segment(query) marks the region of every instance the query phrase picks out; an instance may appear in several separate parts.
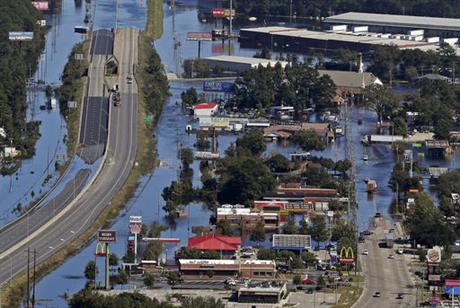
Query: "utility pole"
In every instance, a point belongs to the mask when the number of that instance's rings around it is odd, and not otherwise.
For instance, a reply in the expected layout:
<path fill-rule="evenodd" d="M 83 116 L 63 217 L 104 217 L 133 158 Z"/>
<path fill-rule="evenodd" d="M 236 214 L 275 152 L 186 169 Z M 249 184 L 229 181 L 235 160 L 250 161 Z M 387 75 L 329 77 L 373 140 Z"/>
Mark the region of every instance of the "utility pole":
<path fill-rule="evenodd" d="M 35 308 L 35 293 L 36 275 L 36 250 L 34 247 L 33 254 L 33 279 L 32 296 L 32 308 Z"/>
<path fill-rule="evenodd" d="M 290 19 L 290 23 L 292 23 L 292 14 L 293 16 L 292 11 L 293 0 L 290 0 L 290 17 L 289 15 Z"/>
<path fill-rule="evenodd" d="M 27 300 L 26 307 L 29 308 L 30 300 L 30 267 L 29 269 L 30 261 L 30 249 L 28 246 L 27 251 L 27 287 L 26 285 L 27 289 L 26 300 Z"/>

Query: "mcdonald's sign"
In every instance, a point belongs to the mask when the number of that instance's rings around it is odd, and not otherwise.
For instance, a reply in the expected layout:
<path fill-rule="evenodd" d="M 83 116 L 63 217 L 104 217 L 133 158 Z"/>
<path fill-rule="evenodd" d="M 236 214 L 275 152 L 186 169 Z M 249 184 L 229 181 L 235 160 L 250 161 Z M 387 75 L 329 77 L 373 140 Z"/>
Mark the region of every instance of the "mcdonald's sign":
<path fill-rule="evenodd" d="M 340 263 L 345 264 L 349 264 L 354 263 L 354 253 L 352 247 L 342 247 L 340 251 Z"/>
<path fill-rule="evenodd" d="M 95 256 L 100 257 L 104 257 L 110 254 L 110 251 L 109 246 L 107 243 L 103 243 L 98 241 L 96 246 L 95 255 Z"/>

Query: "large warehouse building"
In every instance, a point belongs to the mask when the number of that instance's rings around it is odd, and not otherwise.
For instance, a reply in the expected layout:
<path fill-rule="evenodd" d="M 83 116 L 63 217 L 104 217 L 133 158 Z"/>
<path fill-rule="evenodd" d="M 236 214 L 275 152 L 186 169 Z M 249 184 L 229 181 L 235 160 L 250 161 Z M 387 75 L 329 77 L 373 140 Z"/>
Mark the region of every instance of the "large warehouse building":
<path fill-rule="evenodd" d="M 460 37 L 460 19 L 416 16 L 382 14 L 349 12 L 329 17 L 328 17 L 323 21 L 330 26 L 335 25 L 362 26 L 368 26 L 370 32 L 395 33 L 407 33 L 409 30 L 420 29 L 425 31 L 425 36 Z"/>
<path fill-rule="evenodd" d="M 388 35 L 373 33 L 325 32 L 294 28 L 274 26 L 269 27 L 245 28 L 240 30 L 240 42 L 242 48 L 257 48 L 266 47 L 272 50 L 280 51 L 305 53 L 310 48 L 323 50 L 345 48 L 365 52 L 376 46 L 389 45 L 394 45 L 401 49 L 436 49 L 435 44 L 423 41 L 415 41 L 392 38 Z"/>

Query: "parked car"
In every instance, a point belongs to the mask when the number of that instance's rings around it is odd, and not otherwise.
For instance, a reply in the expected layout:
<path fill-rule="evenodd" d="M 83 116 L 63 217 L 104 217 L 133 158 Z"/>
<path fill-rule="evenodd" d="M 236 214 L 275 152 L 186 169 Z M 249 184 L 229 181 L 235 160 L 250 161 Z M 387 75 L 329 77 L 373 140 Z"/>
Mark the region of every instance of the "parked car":
<path fill-rule="evenodd" d="M 368 250 L 365 250 L 361 253 L 364 255 L 368 255 L 369 254 Z"/>
<path fill-rule="evenodd" d="M 402 293 L 398 293 L 397 297 L 395 298 L 398 299 L 403 299 L 404 297 Z"/>
<path fill-rule="evenodd" d="M 373 296 L 374 297 L 378 298 L 381 297 L 381 293 L 379 292 L 375 292 Z"/>

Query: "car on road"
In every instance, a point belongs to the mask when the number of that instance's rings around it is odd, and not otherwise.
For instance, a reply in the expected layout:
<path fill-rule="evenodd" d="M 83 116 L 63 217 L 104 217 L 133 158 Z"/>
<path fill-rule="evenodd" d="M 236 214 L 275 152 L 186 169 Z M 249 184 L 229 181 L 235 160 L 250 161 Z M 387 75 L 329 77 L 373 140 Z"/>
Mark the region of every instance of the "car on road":
<path fill-rule="evenodd" d="M 364 255 L 368 255 L 369 254 L 368 250 L 363 250 L 362 254 Z"/>
<path fill-rule="evenodd" d="M 394 259 L 394 255 L 390 254 L 388 257 L 388 259 Z"/>
<path fill-rule="evenodd" d="M 379 212 L 376 212 L 375 216 L 373 217 L 377 218 L 381 218 L 382 216 L 383 215 Z"/>
<path fill-rule="evenodd" d="M 128 84 L 132 84 L 133 83 L 133 79 L 132 75 L 128 75 L 127 78 L 127 82 Z"/>
<path fill-rule="evenodd" d="M 402 293 L 398 293 L 397 297 L 395 298 L 398 299 L 403 299 L 404 297 Z"/>
<path fill-rule="evenodd" d="M 401 248 L 398 248 L 396 252 L 398 253 L 396 254 L 403 254 L 404 252 L 405 251 Z"/>
<path fill-rule="evenodd" d="M 375 292 L 373 296 L 373 297 L 380 298 L 381 297 L 381 293 L 379 292 Z"/>
<path fill-rule="evenodd" d="M 366 230 L 362 232 L 363 235 L 368 236 L 373 234 L 373 232 L 369 230 Z"/>

